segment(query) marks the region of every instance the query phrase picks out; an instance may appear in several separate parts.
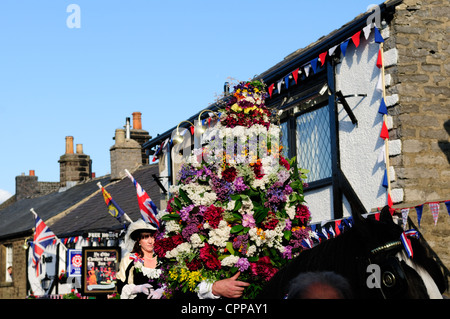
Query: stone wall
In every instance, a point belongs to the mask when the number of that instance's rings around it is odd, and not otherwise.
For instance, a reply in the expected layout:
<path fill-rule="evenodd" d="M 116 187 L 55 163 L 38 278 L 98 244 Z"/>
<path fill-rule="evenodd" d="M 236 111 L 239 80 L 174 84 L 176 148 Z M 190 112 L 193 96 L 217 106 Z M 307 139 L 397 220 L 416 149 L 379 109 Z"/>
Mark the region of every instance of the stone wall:
<path fill-rule="evenodd" d="M 390 164 L 395 172 L 395 179 L 392 184 L 392 188 L 402 190 L 403 198 L 395 207 L 409 207 L 426 202 L 448 200 L 450 196 L 450 109 L 449 103 L 450 89 L 448 74 L 450 66 L 448 39 L 450 8 L 446 0 L 406 0 L 397 6 L 394 18 L 390 25 L 390 38 L 385 44 L 385 49 L 395 49 L 397 56 L 396 64 L 386 69 L 386 73 L 391 79 L 391 86 L 387 88 L 387 95 L 396 96 L 395 102 L 387 109 L 392 121 L 392 128 L 390 132 L 390 140 L 400 140 L 401 152 L 390 158 Z M 443 202 L 440 206 L 440 215 L 435 226 L 428 205 L 425 205 L 420 230 L 430 245 L 437 253 L 446 266 L 450 270 L 450 217 Z M 414 208 L 409 215 L 417 225 L 417 217 Z"/>
<path fill-rule="evenodd" d="M 26 256 L 26 250 L 22 247 L 24 243 L 25 238 L 18 238 L 8 242 L 3 242 L 0 246 L 1 248 L 5 244 L 11 244 L 13 248 L 13 282 L 6 282 L 4 278 L 3 272 L 0 277 L 0 299 L 22 299 L 26 298 L 27 294 L 26 287 L 27 287 L 26 268 L 27 263 Z M 2 266 L 2 273 L 4 268 Z M 0 264 L 4 266 L 1 262 Z"/>

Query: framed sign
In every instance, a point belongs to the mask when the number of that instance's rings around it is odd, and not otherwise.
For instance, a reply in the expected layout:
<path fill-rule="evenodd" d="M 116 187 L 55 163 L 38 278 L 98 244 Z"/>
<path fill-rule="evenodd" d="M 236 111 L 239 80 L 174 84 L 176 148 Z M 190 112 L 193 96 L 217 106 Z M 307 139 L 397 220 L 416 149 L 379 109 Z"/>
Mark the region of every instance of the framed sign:
<path fill-rule="evenodd" d="M 67 256 L 67 265 L 66 267 L 67 271 L 67 275 L 70 277 L 81 277 L 82 267 L 82 250 L 80 249 L 68 249 Z"/>
<path fill-rule="evenodd" d="M 119 269 L 120 257 L 120 247 L 83 247 L 82 252 L 82 293 L 86 295 L 95 294 L 109 294 L 117 292 L 117 282 L 116 275 Z"/>

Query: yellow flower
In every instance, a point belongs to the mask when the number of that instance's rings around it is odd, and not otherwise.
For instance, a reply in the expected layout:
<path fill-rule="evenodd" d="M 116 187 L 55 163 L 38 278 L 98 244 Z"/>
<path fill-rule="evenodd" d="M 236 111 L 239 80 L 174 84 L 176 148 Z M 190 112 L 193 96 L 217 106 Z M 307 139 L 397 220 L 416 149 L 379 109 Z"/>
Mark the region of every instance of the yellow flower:
<path fill-rule="evenodd" d="M 236 112 L 241 112 L 242 110 L 243 109 L 236 104 L 238 103 L 236 103 L 232 105 L 231 109 Z"/>
<path fill-rule="evenodd" d="M 247 107 L 244 111 L 244 113 L 247 114 L 251 111 L 255 110 L 257 107 L 255 106 L 252 107 L 248 108 Z"/>
<path fill-rule="evenodd" d="M 188 285 L 190 290 L 193 291 L 196 287 L 198 282 L 199 282 L 203 279 L 200 272 L 198 271 L 192 271 L 191 273 L 190 271 Z"/>
<path fill-rule="evenodd" d="M 176 270 L 175 269 L 171 269 L 169 272 L 169 276 L 171 280 L 176 280 L 178 278 L 178 274 Z"/>
<path fill-rule="evenodd" d="M 189 274 L 188 271 L 186 271 L 183 267 L 180 272 L 180 281 L 184 281 L 188 278 Z"/>

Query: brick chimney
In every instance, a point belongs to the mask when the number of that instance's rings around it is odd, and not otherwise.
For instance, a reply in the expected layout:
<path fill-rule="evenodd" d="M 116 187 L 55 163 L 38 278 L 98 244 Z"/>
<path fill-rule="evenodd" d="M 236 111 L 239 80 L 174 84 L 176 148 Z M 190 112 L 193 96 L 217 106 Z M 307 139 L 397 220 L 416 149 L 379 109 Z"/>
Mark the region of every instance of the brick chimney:
<path fill-rule="evenodd" d="M 28 198 L 36 197 L 40 195 L 40 190 L 37 176 L 35 176 L 35 171 L 30 169 L 29 175 L 25 175 L 23 172 L 20 176 L 16 176 L 16 192 L 15 196 L 17 201 Z"/>
<path fill-rule="evenodd" d="M 74 155 L 73 146 L 73 136 L 66 136 L 65 154 L 61 156 L 59 161 L 60 165 L 60 182 L 62 187 L 66 187 L 69 181 L 71 185 L 74 182 L 78 182 L 90 179 L 91 175 L 92 165 L 92 161 L 89 155 L 84 154 L 82 144 L 76 144 L 76 152 Z"/>
<path fill-rule="evenodd" d="M 142 145 L 152 138 L 149 134 L 149 132 L 142 129 L 142 123 L 141 116 L 142 116 L 141 112 L 133 112 L 132 114 L 133 118 L 132 123 L 133 121 L 133 126 L 130 133 L 130 137 L 138 142 L 141 147 L 142 159 L 142 164 L 144 165 L 149 164 L 149 159 L 148 155 L 145 154 L 145 150 L 142 147 Z"/>

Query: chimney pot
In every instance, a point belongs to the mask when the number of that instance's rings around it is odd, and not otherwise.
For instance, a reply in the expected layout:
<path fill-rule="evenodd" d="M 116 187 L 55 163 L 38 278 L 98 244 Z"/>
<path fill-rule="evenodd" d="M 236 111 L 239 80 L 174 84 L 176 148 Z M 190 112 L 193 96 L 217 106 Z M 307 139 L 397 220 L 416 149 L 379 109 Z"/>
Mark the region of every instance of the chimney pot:
<path fill-rule="evenodd" d="M 35 170 L 29 170 L 29 176 L 35 176 Z"/>
<path fill-rule="evenodd" d="M 66 136 L 66 149 L 65 154 L 73 154 L 73 136 Z"/>
<path fill-rule="evenodd" d="M 81 144 L 76 144 L 76 153 L 79 154 L 83 154 L 83 145 Z"/>
<path fill-rule="evenodd" d="M 134 112 L 132 113 L 133 117 L 133 129 L 137 129 L 140 130 L 142 129 L 141 116 L 141 112 Z"/>
<path fill-rule="evenodd" d="M 123 144 L 125 141 L 125 131 L 122 129 L 116 129 L 115 134 L 115 143 L 116 145 Z"/>

